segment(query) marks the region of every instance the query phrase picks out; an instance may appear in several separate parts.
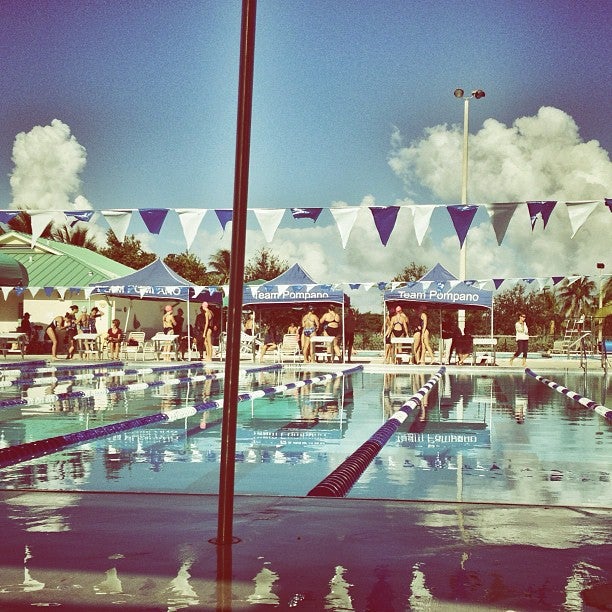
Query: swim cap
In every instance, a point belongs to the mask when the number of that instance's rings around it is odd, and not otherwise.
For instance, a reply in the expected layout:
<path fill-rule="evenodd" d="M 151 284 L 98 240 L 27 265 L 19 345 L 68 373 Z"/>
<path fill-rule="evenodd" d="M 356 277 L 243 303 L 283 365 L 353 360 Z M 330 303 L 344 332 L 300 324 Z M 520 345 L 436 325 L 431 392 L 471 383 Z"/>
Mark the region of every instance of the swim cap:
<path fill-rule="evenodd" d="M 171 312 L 173 310 L 172 306 L 168 305 L 164 307 L 166 312 Z"/>

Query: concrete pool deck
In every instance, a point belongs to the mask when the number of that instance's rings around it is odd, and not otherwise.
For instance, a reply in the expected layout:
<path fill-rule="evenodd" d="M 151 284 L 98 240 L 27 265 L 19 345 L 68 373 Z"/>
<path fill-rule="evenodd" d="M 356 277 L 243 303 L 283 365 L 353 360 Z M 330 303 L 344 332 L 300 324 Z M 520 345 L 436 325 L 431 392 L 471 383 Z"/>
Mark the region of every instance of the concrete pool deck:
<path fill-rule="evenodd" d="M 608 609 L 612 599 L 609 509 L 517 506 L 371 500 L 237 496 L 234 501 L 233 535 L 240 541 L 223 547 L 208 542 L 217 535 L 217 496 L 157 495 L 44 492 L 2 492 L 0 496 L 4 510 L 0 517 L 3 550 L 0 579 L 0 610 L 15 610 L 31 606 L 81 610 L 237 610 L 268 607 L 280 609 L 323 610 L 583 610 Z"/>
<path fill-rule="evenodd" d="M 581 610 L 612 609 L 612 582 L 611 575 L 612 541 L 610 508 L 541 506 L 293 497 L 237 496 L 234 500 L 233 535 L 240 541 L 222 547 L 209 542 L 217 536 L 217 495 L 186 495 L 11 491 L 0 491 L 2 547 L 0 562 L 0 611 L 59 606 L 63 610 L 234 610 L 270 608 L 308 610 L 369 610 L 376 612 L 411 610 Z M 551 378 L 566 371 L 581 372 L 579 360 L 529 359 L 526 366 Z M 523 371 L 522 367 L 506 365 L 497 366 L 448 366 L 448 371 L 490 374 Z M 432 366 L 385 366 L 380 359 L 360 359 L 368 371 L 431 371 Z M 599 362 L 589 361 L 589 373 L 604 373 Z M 315 364 L 318 370 L 339 369 L 337 364 Z M 145 361 L 146 366 L 167 363 Z"/>

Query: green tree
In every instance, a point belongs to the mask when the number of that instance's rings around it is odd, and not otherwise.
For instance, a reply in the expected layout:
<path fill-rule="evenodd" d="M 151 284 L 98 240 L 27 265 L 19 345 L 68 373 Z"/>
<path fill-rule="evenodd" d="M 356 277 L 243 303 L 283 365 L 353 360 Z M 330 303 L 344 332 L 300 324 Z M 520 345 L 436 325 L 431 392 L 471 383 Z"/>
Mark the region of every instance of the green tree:
<path fill-rule="evenodd" d="M 86 226 L 78 225 L 72 228 L 67 225 L 62 225 L 60 226 L 56 226 L 51 229 L 51 239 L 66 244 L 70 244 L 88 249 L 95 252 L 98 252 L 98 246 L 89 230 Z"/>
<path fill-rule="evenodd" d="M 570 283 L 567 279 L 562 282 L 559 289 L 559 298 L 561 305 L 562 314 L 567 318 L 575 318 L 592 313 L 597 303 L 596 283 L 587 277 L 582 277 Z"/>
<path fill-rule="evenodd" d="M 182 277 L 195 285 L 204 285 L 208 284 L 208 276 L 206 272 L 206 267 L 200 258 L 185 250 L 184 252 L 179 254 L 171 253 L 164 257 L 164 263 L 172 270 Z"/>
<path fill-rule="evenodd" d="M 230 265 L 231 257 L 229 249 L 220 249 L 215 253 L 213 254 L 208 263 L 209 271 L 209 283 L 215 285 L 225 285 L 229 283 L 230 275 Z"/>
<path fill-rule="evenodd" d="M 418 264 L 412 262 L 397 275 L 391 280 L 394 282 L 407 282 L 416 281 L 423 277 L 428 271 L 426 266 Z"/>
<path fill-rule="evenodd" d="M 109 229 L 106 236 L 108 247 L 100 249 L 100 253 L 105 256 L 134 269 L 140 269 L 153 262 L 156 258 L 155 254 L 143 251 L 140 240 L 136 239 L 134 235 L 127 236 L 123 242 L 120 243 L 113 231 Z"/>
<path fill-rule="evenodd" d="M 288 269 L 288 263 L 277 256 L 270 250 L 264 247 L 259 251 L 246 263 L 244 277 L 245 282 L 259 279 L 270 280 L 276 277 Z"/>
<path fill-rule="evenodd" d="M 511 335 L 515 333 L 515 323 L 520 312 L 527 314 L 531 314 L 529 311 L 529 303 L 525 288 L 523 284 L 518 284 L 510 289 L 500 292 L 495 296 L 494 303 L 494 333 L 499 334 L 509 334 Z"/>
<path fill-rule="evenodd" d="M 169 254 L 164 259 L 164 263 L 176 273 L 185 279 L 196 285 L 204 285 L 208 284 L 208 277 L 205 266 L 199 258 L 193 254 L 186 251 L 180 254 Z"/>

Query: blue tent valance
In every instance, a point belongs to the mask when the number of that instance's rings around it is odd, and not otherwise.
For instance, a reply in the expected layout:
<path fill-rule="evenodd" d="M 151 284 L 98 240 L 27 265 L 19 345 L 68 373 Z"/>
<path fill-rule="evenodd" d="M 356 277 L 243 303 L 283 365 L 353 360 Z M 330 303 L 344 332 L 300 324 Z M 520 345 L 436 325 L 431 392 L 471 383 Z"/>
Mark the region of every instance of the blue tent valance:
<path fill-rule="evenodd" d="M 260 305 L 295 304 L 324 303 L 349 304 L 349 298 L 343 291 L 339 290 L 328 284 L 318 284 L 296 263 L 289 269 L 274 279 L 258 285 L 245 285 L 243 289 L 243 307 L 250 307 Z"/>
<path fill-rule="evenodd" d="M 493 292 L 476 288 L 458 280 L 440 264 L 437 265 L 418 281 L 410 282 L 399 288 L 384 292 L 384 302 L 389 308 L 404 303 L 409 303 L 427 306 L 455 307 L 459 309 L 493 309 Z"/>

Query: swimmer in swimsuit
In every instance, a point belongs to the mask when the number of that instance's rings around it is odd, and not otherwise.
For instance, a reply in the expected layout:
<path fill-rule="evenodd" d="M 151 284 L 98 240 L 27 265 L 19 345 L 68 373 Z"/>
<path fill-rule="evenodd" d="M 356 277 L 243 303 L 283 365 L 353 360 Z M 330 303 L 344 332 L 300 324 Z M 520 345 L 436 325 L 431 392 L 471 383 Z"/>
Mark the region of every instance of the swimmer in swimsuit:
<path fill-rule="evenodd" d="M 320 324 L 319 319 L 315 313 L 313 306 L 309 306 L 307 311 L 302 318 L 302 335 L 301 342 L 304 359 L 305 362 L 314 362 L 314 356 L 310 339 L 311 336 L 316 334 Z"/>
<path fill-rule="evenodd" d="M 395 310 L 395 314 L 391 317 L 390 322 L 391 334 L 395 337 L 408 337 L 408 318 L 402 310 L 401 306 L 397 306 Z M 395 362 L 397 355 L 392 353 L 393 362 Z"/>
<path fill-rule="evenodd" d="M 324 335 L 333 337 L 333 340 L 327 349 L 328 357 L 328 361 L 333 361 L 334 357 L 338 357 L 339 361 L 341 361 L 342 353 L 339 347 L 338 338 L 340 331 L 340 317 L 335 311 L 335 307 L 330 305 L 326 313 L 322 315 L 320 321 L 323 325 Z"/>

